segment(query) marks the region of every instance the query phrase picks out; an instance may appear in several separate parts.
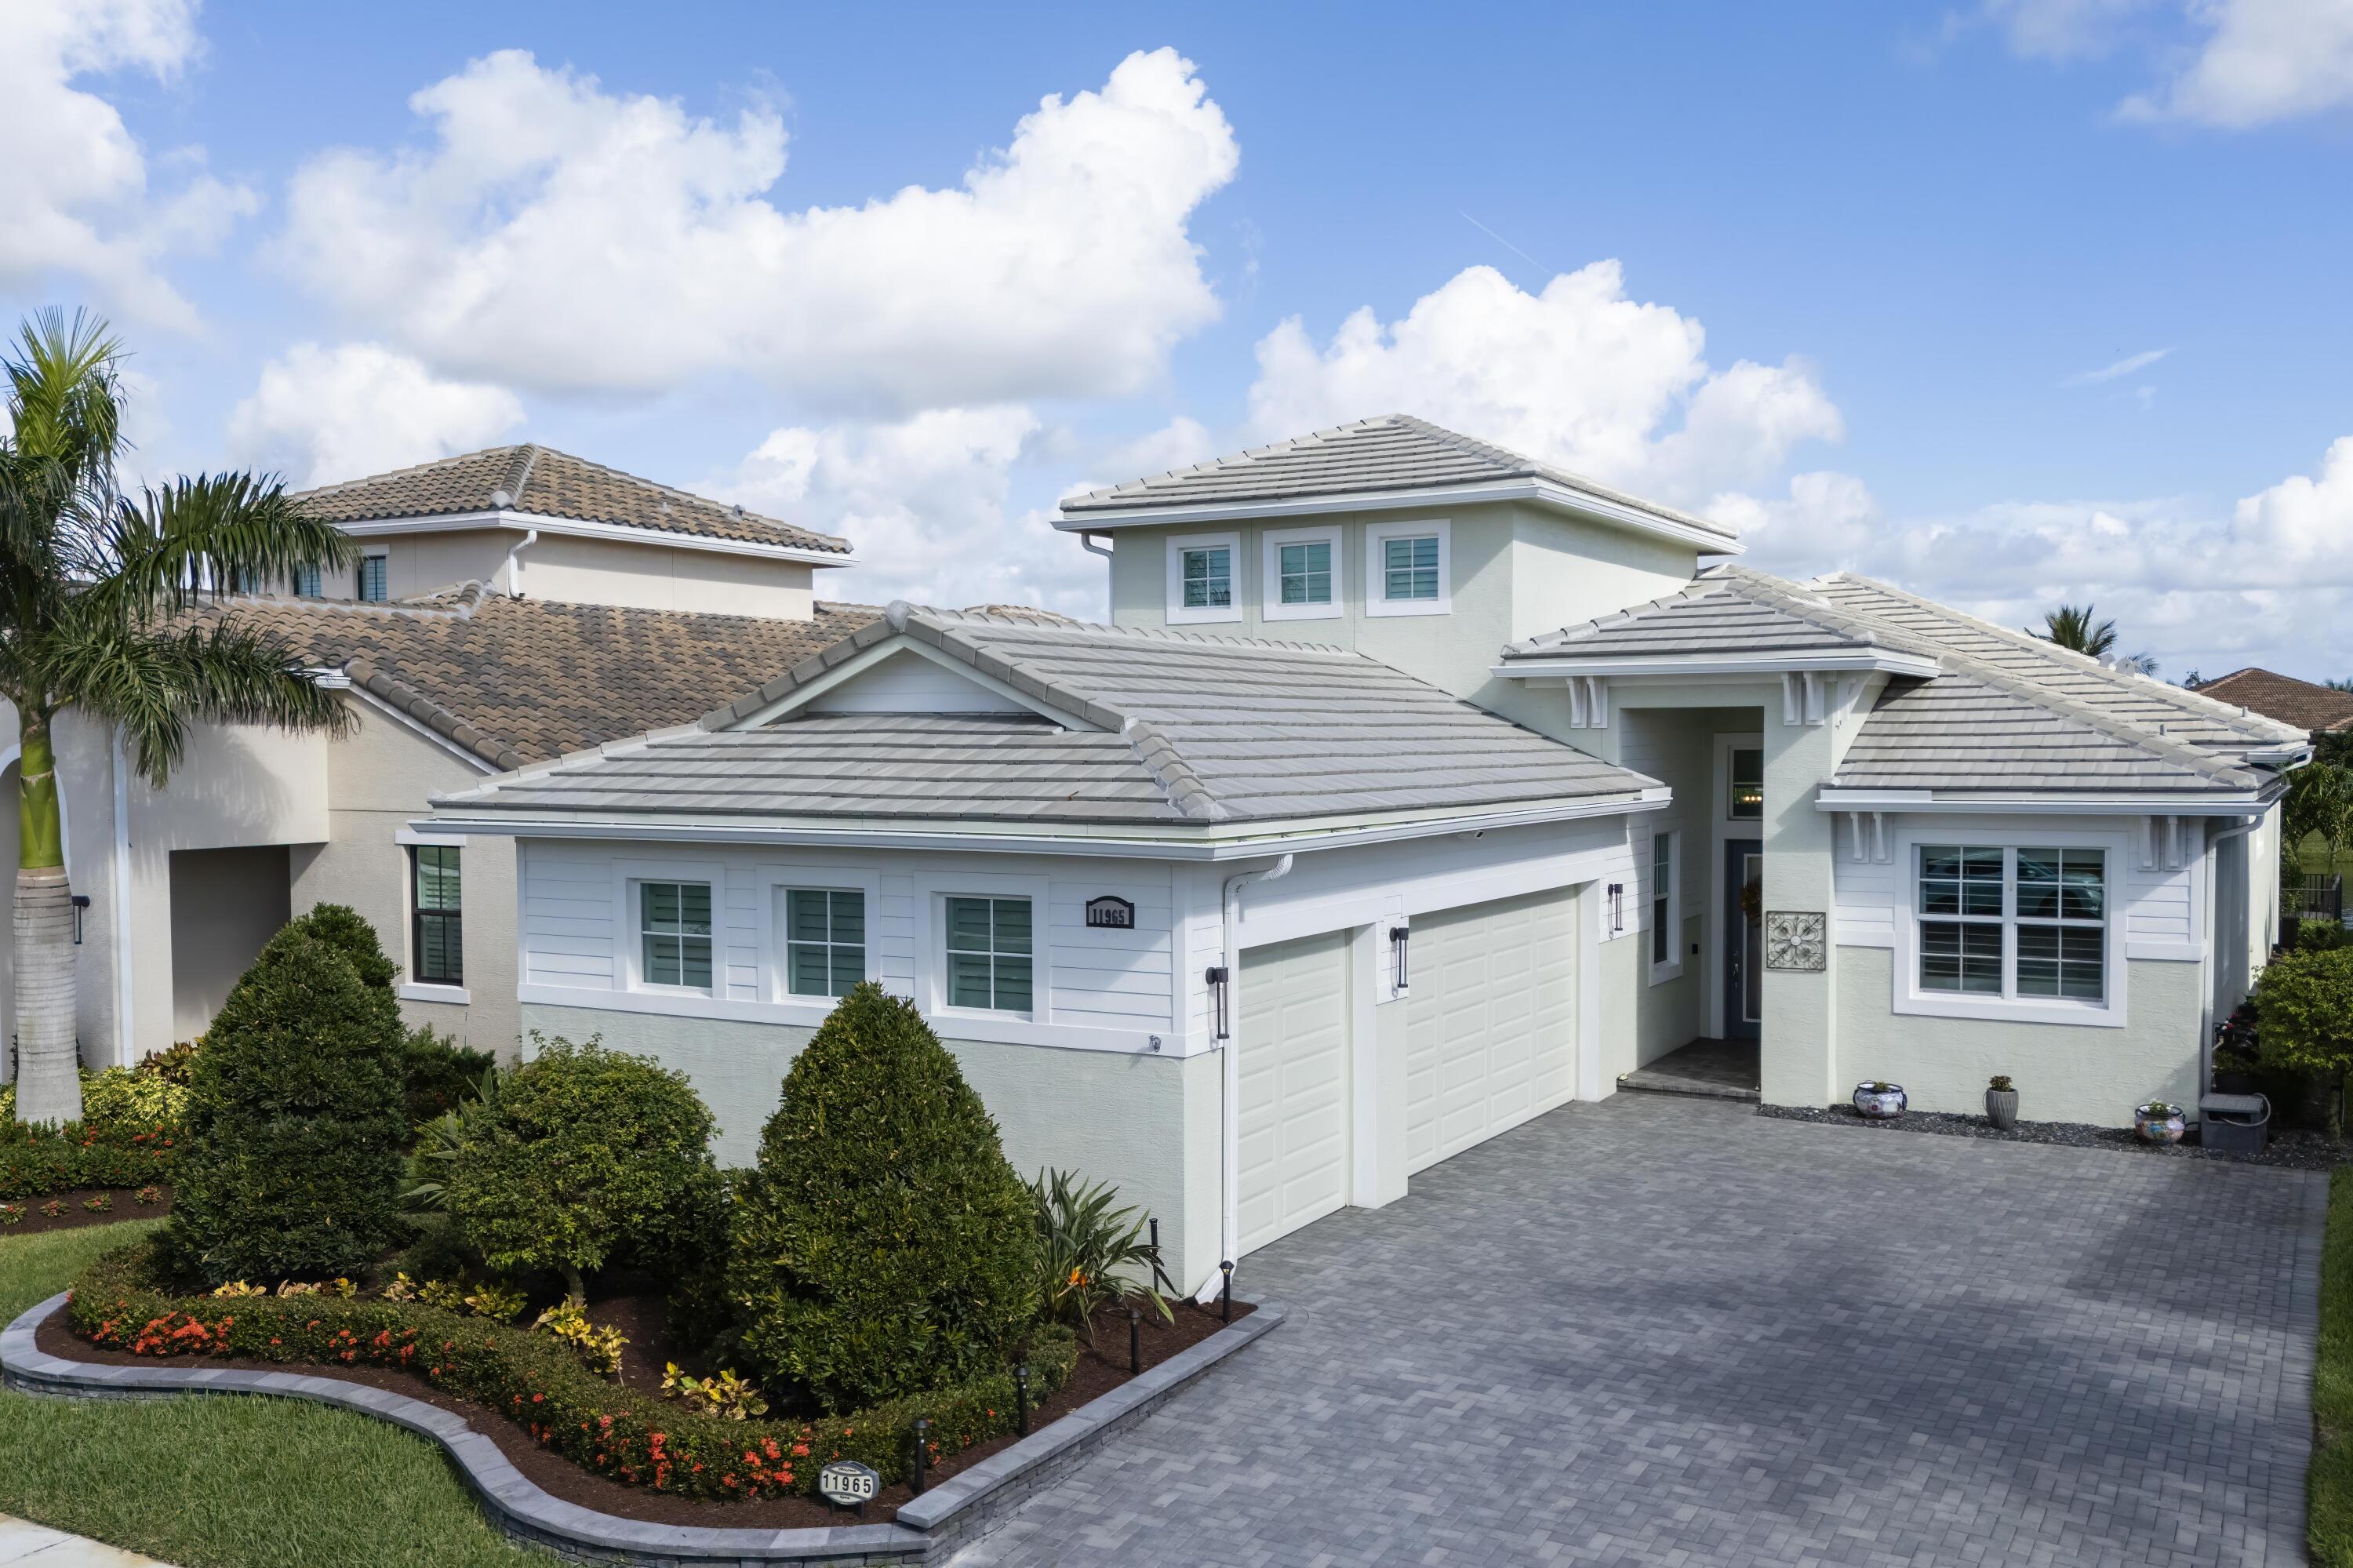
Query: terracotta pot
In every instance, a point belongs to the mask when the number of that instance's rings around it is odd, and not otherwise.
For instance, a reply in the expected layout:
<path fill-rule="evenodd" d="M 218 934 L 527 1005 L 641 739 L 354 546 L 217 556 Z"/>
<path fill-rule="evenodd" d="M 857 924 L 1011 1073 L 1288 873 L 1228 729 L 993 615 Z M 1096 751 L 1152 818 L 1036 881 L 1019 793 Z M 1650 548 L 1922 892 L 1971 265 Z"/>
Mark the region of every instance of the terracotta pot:
<path fill-rule="evenodd" d="M 2185 1118 L 2179 1107 L 2161 1115 L 2152 1113 L 2148 1107 L 2137 1107 L 2135 1114 L 2135 1131 L 2143 1141 L 2158 1144 L 2175 1144 L 2180 1141 L 2185 1132 Z"/>
<path fill-rule="evenodd" d="M 1901 1086 L 1892 1084 L 1876 1089 L 1871 1082 L 1857 1085 L 1852 1101 L 1859 1112 L 1867 1118 L 1877 1119 L 1892 1118 L 1903 1113 L 1908 1105 L 1908 1097 Z"/>
<path fill-rule="evenodd" d="M 1998 1129 L 2009 1129 L 2015 1127 L 2018 1118 L 2019 1093 L 2016 1089 L 1998 1090 L 1989 1088 L 1985 1093 L 1985 1105 L 1988 1119 Z"/>

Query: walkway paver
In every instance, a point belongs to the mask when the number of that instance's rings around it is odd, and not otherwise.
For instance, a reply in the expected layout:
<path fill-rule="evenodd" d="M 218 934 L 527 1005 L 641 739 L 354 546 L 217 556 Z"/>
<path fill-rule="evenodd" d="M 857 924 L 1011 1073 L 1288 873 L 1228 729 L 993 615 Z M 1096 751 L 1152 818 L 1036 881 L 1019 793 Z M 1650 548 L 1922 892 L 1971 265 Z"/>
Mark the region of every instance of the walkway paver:
<path fill-rule="evenodd" d="M 153 1559 L 15 1517 L 0 1514 L 0 1565 L 26 1564 L 27 1568 L 169 1568 Z"/>
<path fill-rule="evenodd" d="M 964 1566 L 1119 1563 L 1124 1568 L 1382 1563 L 2253 1565 L 2300 1563 L 2324 1178 L 2302 1172 L 1772 1121 L 1728 1102 L 1630 1094 L 1554 1113 L 1415 1178 L 1410 1197 L 1383 1211 L 1344 1211 L 1248 1259 L 1237 1284 L 1290 1304 L 1293 1320 L 1107 1446 L 957 1560 Z"/>

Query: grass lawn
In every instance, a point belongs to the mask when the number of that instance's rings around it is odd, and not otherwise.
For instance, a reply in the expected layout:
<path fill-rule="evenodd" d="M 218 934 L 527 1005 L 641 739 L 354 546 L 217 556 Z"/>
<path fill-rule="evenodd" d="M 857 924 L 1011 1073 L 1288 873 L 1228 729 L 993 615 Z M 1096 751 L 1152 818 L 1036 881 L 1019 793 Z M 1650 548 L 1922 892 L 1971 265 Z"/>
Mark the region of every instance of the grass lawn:
<path fill-rule="evenodd" d="M 195 1568 L 346 1568 L 353 1563 L 431 1568 L 526 1568 L 557 1560 L 512 1548 L 487 1521 L 438 1446 L 368 1417 L 298 1402 L 259 1398 L 192 1397 L 158 1401 L 74 1403 L 0 1393 L 0 1510 Z M 0 1240 L 0 1323 L 60 1289 L 95 1255 L 147 1234 L 162 1221 L 135 1221 Z"/>
<path fill-rule="evenodd" d="M 2340 1166 L 2332 1173 L 2322 1265 L 2319 1330 L 2314 1393 L 2316 1443 L 2308 1477 L 2308 1544 L 2311 1561 L 2324 1568 L 2353 1568 L 2353 1167 Z"/>

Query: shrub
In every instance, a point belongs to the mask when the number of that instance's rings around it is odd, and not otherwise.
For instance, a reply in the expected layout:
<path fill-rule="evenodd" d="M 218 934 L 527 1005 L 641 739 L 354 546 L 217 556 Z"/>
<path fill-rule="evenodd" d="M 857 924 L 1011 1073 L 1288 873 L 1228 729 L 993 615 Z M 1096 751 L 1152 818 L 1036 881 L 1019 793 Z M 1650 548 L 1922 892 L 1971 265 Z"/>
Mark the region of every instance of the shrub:
<path fill-rule="evenodd" d="M 2299 950 L 2278 957 L 2263 970 L 2254 989 L 2260 1055 L 2267 1066 L 2340 1079 L 2353 1064 L 2353 949 Z"/>
<path fill-rule="evenodd" d="M 0 1127 L 0 1198 L 31 1197 L 90 1187 L 132 1187 L 174 1181 L 181 1151 L 171 1138 L 146 1134 L 104 1136 L 78 1122 L 57 1128 L 38 1128 L 9 1123 Z"/>
<path fill-rule="evenodd" d="M 797 1385 L 836 1411 L 967 1380 L 1003 1367 L 1013 1341 L 1033 1322 L 1038 1306 L 1029 1193 L 1004 1159 L 997 1126 L 912 1003 L 866 981 L 841 1001 L 795 1060 L 762 1139 L 756 1170 L 743 1176 L 733 1213 L 728 1297 L 741 1318 L 744 1352 L 764 1381 Z"/>
<path fill-rule="evenodd" d="M 333 948 L 351 964 L 364 987 L 388 993 L 399 972 L 398 967 L 385 954 L 378 933 L 366 919 L 346 906 L 322 903 L 290 922 L 286 929 L 296 930 Z"/>
<path fill-rule="evenodd" d="M 282 1364 L 403 1370 L 438 1390 L 507 1414 L 548 1447 L 609 1479 L 674 1495 L 722 1499 L 814 1494 L 818 1467 L 838 1457 L 862 1461 L 892 1484 L 907 1475 L 913 1420 L 928 1418 L 934 1460 L 1016 1429 L 1014 1380 L 1002 1368 L 971 1383 L 832 1417 L 804 1421 L 711 1419 L 594 1374 L 567 1345 L 543 1333 L 448 1313 L 421 1302 L 330 1296 L 222 1299 L 176 1295 L 151 1247 L 136 1245 L 102 1255 L 77 1279 L 69 1309 L 75 1330 L 94 1343 L 156 1358 L 236 1357 Z M 1041 1330 L 1029 1352 L 1031 1398 L 1042 1401 L 1064 1386 L 1076 1362 L 1076 1343 L 1067 1330 Z"/>
<path fill-rule="evenodd" d="M 418 1126 L 451 1111 L 476 1095 L 484 1074 L 495 1069 L 491 1053 L 459 1046 L 451 1036 L 440 1034 L 426 1025 L 408 1031 L 404 1044 L 406 1113 L 412 1126 Z"/>
<path fill-rule="evenodd" d="M 308 934 L 298 920 L 274 936 L 230 994 L 195 1062 L 185 1152 L 169 1235 L 183 1265 L 215 1283 L 239 1278 L 313 1277 L 359 1272 L 396 1235 L 401 1145 L 407 1128 L 401 1108 L 401 1028 L 389 992 L 366 987 L 343 952 Z"/>
<path fill-rule="evenodd" d="M 1134 1206 L 1113 1208 L 1117 1191 L 1107 1184 L 1081 1184 L 1073 1174 L 1053 1170 L 1029 1184 L 1038 1248 L 1039 1289 L 1049 1318 L 1086 1330 L 1091 1343 L 1094 1341 L 1093 1314 L 1100 1307 L 1119 1302 L 1146 1303 L 1166 1321 L 1174 1323 L 1173 1313 L 1155 1284 L 1155 1248 L 1145 1239 L 1145 1221 Z"/>
<path fill-rule="evenodd" d="M 85 1135 L 122 1139 L 143 1133 L 154 1137 L 177 1137 L 188 1100 L 186 1087 L 148 1069 L 143 1062 L 140 1068 L 79 1069 L 83 1106 L 82 1129 Z M 16 1086 L 13 1082 L 0 1088 L 0 1121 L 14 1122 Z"/>
<path fill-rule="evenodd" d="M 708 1146 L 714 1121 L 686 1077 L 644 1058 L 559 1039 L 543 1043 L 533 1059 L 499 1077 L 496 1095 L 446 1162 L 443 1201 L 459 1237 L 495 1272 L 550 1269 L 564 1275 L 573 1299 L 585 1299 L 585 1274 L 611 1263 L 668 1264 L 680 1238 L 705 1233 L 721 1189 Z"/>

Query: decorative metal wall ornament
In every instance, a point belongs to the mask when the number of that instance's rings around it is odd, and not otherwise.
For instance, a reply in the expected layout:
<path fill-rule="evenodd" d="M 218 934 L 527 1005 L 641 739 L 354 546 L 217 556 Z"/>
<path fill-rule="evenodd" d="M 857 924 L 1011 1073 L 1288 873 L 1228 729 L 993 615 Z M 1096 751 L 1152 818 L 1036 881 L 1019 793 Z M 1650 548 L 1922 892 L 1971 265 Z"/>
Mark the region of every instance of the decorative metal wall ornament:
<path fill-rule="evenodd" d="M 1765 916 L 1766 967 L 1769 969 L 1820 972 L 1826 969 L 1826 916 L 1820 911 L 1768 911 Z"/>
<path fill-rule="evenodd" d="M 1134 926 L 1134 906 L 1132 901 L 1117 895 L 1104 895 L 1089 899 L 1084 907 L 1084 919 L 1086 927 L 1093 928 L 1133 929 Z"/>

